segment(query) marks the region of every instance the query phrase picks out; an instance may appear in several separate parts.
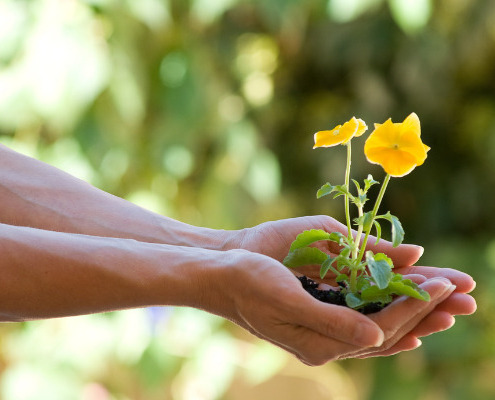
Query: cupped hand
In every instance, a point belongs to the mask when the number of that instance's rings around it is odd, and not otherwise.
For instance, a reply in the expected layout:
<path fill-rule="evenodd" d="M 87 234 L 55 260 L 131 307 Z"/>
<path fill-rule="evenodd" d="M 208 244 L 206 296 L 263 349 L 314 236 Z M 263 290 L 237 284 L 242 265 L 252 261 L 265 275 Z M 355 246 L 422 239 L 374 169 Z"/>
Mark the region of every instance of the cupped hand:
<path fill-rule="evenodd" d="M 229 319 L 257 336 L 286 350 L 308 365 L 320 365 L 333 360 L 352 357 L 366 357 L 390 354 L 416 347 L 417 340 L 411 340 L 408 336 L 424 322 L 434 309 L 448 298 L 455 288 L 448 279 L 438 278 L 429 279 L 422 283 L 422 287 L 430 292 L 431 302 L 426 302 L 408 298 L 400 298 L 380 312 L 370 316 L 366 316 L 345 307 L 323 303 L 315 299 L 306 292 L 291 272 L 277 261 L 262 255 L 241 250 L 227 251 L 231 258 L 228 268 L 222 269 L 213 286 L 209 286 L 210 296 L 218 300 L 208 302 L 208 310 Z"/>
<path fill-rule="evenodd" d="M 441 306 L 452 294 L 456 288 L 447 278 L 434 278 L 426 280 L 419 286 L 430 293 L 431 300 L 427 302 L 408 297 L 403 296 L 397 299 L 384 309 L 379 312 L 368 316 L 384 331 L 384 341 L 380 348 L 375 349 L 371 352 L 366 349 L 353 353 L 347 355 L 347 357 L 358 358 L 365 358 L 379 356 L 387 356 L 403 351 L 411 350 L 421 345 L 421 342 L 414 332 L 416 331 L 435 315 L 435 309 Z M 439 318 L 435 317 L 431 329 L 435 331 L 441 330 L 441 323 Z M 397 322 L 402 319 L 402 323 Z"/>
<path fill-rule="evenodd" d="M 379 352 L 373 352 L 373 355 L 387 355 L 415 348 L 421 343 L 418 338 L 448 329 L 455 323 L 454 315 L 468 315 L 474 313 L 476 309 L 476 303 L 473 297 L 468 294 L 475 288 L 475 282 L 468 274 L 449 268 L 422 267 L 413 265 L 422 255 L 423 249 L 419 246 L 404 244 L 394 248 L 390 242 L 382 240 L 375 246 L 376 238 L 370 236 L 367 248 L 376 253 L 381 252 L 386 254 L 393 260 L 395 267 L 395 272 L 405 275 L 415 276 L 415 282 L 420 283 L 436 278 L 445 279 L 451 282 L 455 290 L 439 302 L 428 302 L 429 311 L 413 328 L 398 341 Z M 280 261 L 287 255 L 290 245 L 297 235 L 307 229 L 322 229 L 328 232 L 340 232 L 346 235 L 347 227 L 329 216 L 309 216 L 275 221 L 270 221 L 241 231 L 239 242 L 239 247 L 268 256 Z M 311 278 L 319 279 L 319 266 L 309 266 L 296 269 L 297 271 Z M 333 255 L 339 250 L 334 242 L 321 242 L 319 248 Z M 326 282 L 332 284 L 332 276 Z"/>

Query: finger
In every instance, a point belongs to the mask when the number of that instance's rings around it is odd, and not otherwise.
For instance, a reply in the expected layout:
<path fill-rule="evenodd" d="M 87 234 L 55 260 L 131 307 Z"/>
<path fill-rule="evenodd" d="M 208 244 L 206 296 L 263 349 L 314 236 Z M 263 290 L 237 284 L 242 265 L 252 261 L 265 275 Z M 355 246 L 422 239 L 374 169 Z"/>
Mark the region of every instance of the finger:
<path fill-rule="evenodd" d="M 449 313 L 453 315 L 470 315 L 474 313 L 477 309 L 477 305 L 475 299 L 471 296 L 467 294 L 460 293 L 454 292 L 443 302 L 436 307 L 435 311 L 444 311 Z"/>
<path fill-rule="evenodd" d="M 425 318 L 409 333 L 417 337 L 421 337 L 428 336 L 434 333 L 444 331 L 452 327 L 455 323 L 455 318 L 451 314 L 447 312 L 438 311 L 434 311 Z"/>
<path fill-rule="evenodd" d="M 384 240 L 380 240 L 378 244 L 375 244 L 376 238 L 370 235 L 365 249 L 370 250 L 374 253 L 384 253 L 391 258 L 396 268 L 410 266 L 416 263 L 422 255 L 424 251 L 423 247 L 411 244 L 403 244 L 394 248 L 391 242 Z"/>
<path fill-rule="evenodd" d="M 366 349 L 357 353 L 352 355 L 353 357 L 369 355 L 370 356 L 377 353 L 386 351 L 392 348 L 404 337 L 419 324 L 422 319 L 427 315 L 441 302 L 450 295 L 455 288 L 448 280 L 441 278 L 436 278 L 425 282 L 420 287 L 429 292 L 431 298 L 429 302 L 403 296 L 393 302 L 383 310 L 370 316 L 382 329 L 385 335 L 385 339 L 384 343 L 380 349 Z"/>
<path fill-rule="evenodd" d="M 295 300 L 289 321 L 295 324 L 303 326 L 324 336 L 357 346 L 369 347 L 372 346 L 380 346 L 384 338 L 382 330 L 378 325 L 369 318 L 354 310 L 345 307 L 324 303 L 315 299 L 305 292 L 302 293 L 307 300 L 303 301 L 302 295 L 299 300 Z"/>
<path fill-rule="evenodd" d="M 355 357 L 361 359 L 373 357 L 382 357 L 394 355 L 406 351 L 410 351 L 416 349 L 422 345 L 422 341 L 413 335 L 407 334 L 393 346 L 387 350 L 379 351 L 374 353 L 372 352 Z"/>
<path fill-rule="evenodd" d="M 404 279 L 409 279 L 419 285 L 419 284 L 423 283 L 428 279 L 424 276 L 419 274 L 408 274 L 403 276 Z"/>
<path fill-rule="evenodd" d="M 428 278 L 442 277 L 447 279 L 452 282 L 452 284 L 456 285 L 456 292 L 463 293 L 469 293 L 476 287 L 476 283 L 470 275 L 457 270 L 449 268 L 441 268 L 418 266 L 411 266 L 409 267 L 397 268 L 394 272 L 400 273 L 404 275 L 412 273 L 415 274 L 420 274 Z"/>
<path fill-rule="evenodd" d="M 430 293 L 430 301 L 424 301 L 408 297 L 401 297 L 392 303 L 381 312 L 374 314 L 370 316 L 384 331 L 386 341 L 393 340 L 397 341 L 399 339 L 411 330 L 442 301 L 446 299 L 452 292 L 455 288 L 447 279 L 436 278 L 427 281 L 419 286 Z"/>
<path fill-rule="evenodd" d="M 308 365 L 315 366 L 324 364 L 337 359 L 343 354 L 354 353 L 361 348 L 356 346 L 336 340 L 301 326 L 290 325 L 286 324 L 277 334 L 273 335 L 270 341 L 276 345 L 295 355 L 300 361 Z"/>

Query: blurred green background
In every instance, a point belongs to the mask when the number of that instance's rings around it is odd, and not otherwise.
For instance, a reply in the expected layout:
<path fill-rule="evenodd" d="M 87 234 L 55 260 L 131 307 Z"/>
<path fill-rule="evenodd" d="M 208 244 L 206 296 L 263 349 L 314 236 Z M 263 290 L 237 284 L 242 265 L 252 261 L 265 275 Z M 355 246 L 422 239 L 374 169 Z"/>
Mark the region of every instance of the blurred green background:
<path fill-rule="evenodd" d="M 39 0 L 0 0 L 0 142 L 47 162 L 137 204 L 192 224 L 232 230 L 269 220 L 324 212 L 342 220 L 342 202 L 315 199 L 315 191 L 323 182 L 341 183 L 346 149 L 312 150 L 313 132 L 340 124 L 354 115 L 368 122 L 401 121 L 414 110 L 422 120 L 422 140 L 432 148 L 425 164 L 406 177 L 392 180 L 383 205 L 402 220 L 408 241 L 425 246 L 422 264 L 461 269 L 476 277 L 479 309 L 473 317 L 460 317 L 452 330 L 426 338 L 421 349 L 385 359 L 349 360 L 315 368 L 307 368 L 273 346 L 261 342 L 219 318 L 195 310 L 159 308 L 0 326 L 0 400 L 155 400 L 270 400 L 277 399 L 400 400 L 495 399 L 495 336 L 494 329 L 495 277 L 495 1 L 488 0 Z M 368 164 L 358 149 L 365 143 L 363 136 L 354 142 L 353 176 L 361 180 L 370 172 L 381 181 L 381 168 Z"/>

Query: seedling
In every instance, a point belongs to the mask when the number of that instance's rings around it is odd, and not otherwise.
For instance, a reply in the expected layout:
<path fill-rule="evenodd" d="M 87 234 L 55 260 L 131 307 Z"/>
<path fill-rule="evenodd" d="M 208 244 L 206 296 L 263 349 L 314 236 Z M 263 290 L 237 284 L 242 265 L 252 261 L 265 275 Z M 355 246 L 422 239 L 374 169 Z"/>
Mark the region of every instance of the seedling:
<path fill-rule="evenodd" d="M 368 190 L 379 183 L 369 174 L 362 184 L 353 179 L 353 188 L 350 184 L 351 156 L 351 142 L 354 137 L 361 136 L 367 129 L 365 122 L 354 117 L 347 122 L 328 131 L 320 131 L 315 134 L 315 148 L 343 145 L 347 147 L 347 163 L 345 173 L 344 184 L 334 186 L 327 182 L 317 191 L 317 199 L 331 195 L 335 198 L 342 196 L 345 201 L 345 215 L 348 234 L 314 229 L 302 232 L 295 239 L 284 262 L 287 267 L 294 268 L 306 265 L 320 265 L 320 276 L 323 280 L 327 274 L 331 273 L 340 287 L 340 294 L 344 296 L 346 305 L 352 309 L 362 310 L 371 304 L 377 304 L 382 307 L 390 303 L 397 296 L 404 295 L 426 301 L 430 299 L 428 292 L 424 291 L 414 282 L 393 271 L 394 266 L 392 260 L 385 254 L 365 250 L 370 234 L 374 228 L 377 245 L 382 233 L 381 222 L 390 222 L 392 243 L 395 248 L 403 242 L 404 231 L 398 218 L 390 213 L 378 214 L 379 207 L 391 177 L 401 177 L 408 174 L 417 166 L 423 164 L 430 148 L 422 143 L 420 135 L 420 121 L 416 114 L 412 113 L 401 123 L 393 123 L 390 118 L 384 124 L 375 124 L 375 129 L 365 142 L 364 151 L 368 161 L 382 166 L 386 174 L 373 207 L 365 212 L 365 207 L 368 201 Z M 330 255 L 311 245 L 320 241 L 330 241 L 338 244 L 340 251 L 337 255 Z M 350 210 L 351 203 L 357 208 L 357 216 L 351 225 Z M 356 232 L 353 237 L 353 226 Z"/>

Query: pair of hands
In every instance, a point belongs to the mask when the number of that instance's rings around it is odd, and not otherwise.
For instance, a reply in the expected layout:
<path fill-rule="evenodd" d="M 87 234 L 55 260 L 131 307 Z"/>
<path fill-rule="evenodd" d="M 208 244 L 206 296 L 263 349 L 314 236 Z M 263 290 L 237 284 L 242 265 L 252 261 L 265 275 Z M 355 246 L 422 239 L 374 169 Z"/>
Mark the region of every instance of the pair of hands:
<path fill-rule="evenodd" d="M 422 344 L 418 338 L 450 328 L 454 323 L 454 315 L 467 315 L 476 311 L 476 303 L 468 293 L 475 288 L 475 281 L 468 275 L 454 269 L 412 266 L 422 256 L 423 248 L 405 244 L 393 249 L 391 243 L 382 240 L 377 246 L 369 245 L 372 250 L 385 253 L 394 261 L 395 271 L 409 277 L 430 293 L 431 301 L 426 302 L 410 298 L 400 297 L 380 312 L 366 316 L 352 309 L 320 302 L 305 292 L 292 272 L 281 264 L 294 238 L 301 232 L 308 229 L 321 229 L 346 233 L 346 227 L 327 216 L 312 216 L 269 222 L 240 231 L 237 235 L 235 247 L 242 250 L 233 250 L 234 259 L 231 280 L 236 283 L 222 288 L 232 300 L 229 304 L 225 303 L 220 313 L 256 335 L 288 351 L 308 365 L 320 365 L 332 360 L 347 358 L 364 358 L 374 356 L 385 356 L 413 349 Z M 310 277 L 317 277 L 319 269 L 307 268 L 300 271 Z M 332 242 L 328 242 L 327 252 L 336 251 Z"/>

